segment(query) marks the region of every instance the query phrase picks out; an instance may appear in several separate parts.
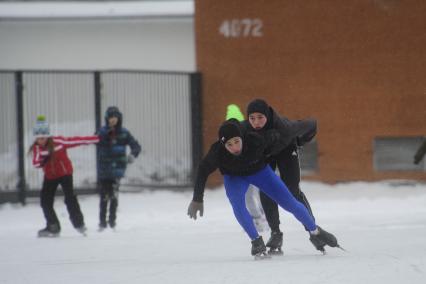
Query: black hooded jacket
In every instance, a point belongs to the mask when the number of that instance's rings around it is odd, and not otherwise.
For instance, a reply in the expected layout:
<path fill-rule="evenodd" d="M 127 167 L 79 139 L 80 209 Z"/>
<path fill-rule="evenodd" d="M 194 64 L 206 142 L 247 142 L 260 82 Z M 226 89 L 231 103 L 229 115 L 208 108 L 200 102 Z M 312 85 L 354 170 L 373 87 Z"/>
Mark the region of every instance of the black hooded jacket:
<path fill-rule="evenodd" d="M 269 107 L 269 114 L 267 118 L 267 122 L 265 126 L 260 130 L 255 130 L 251 125 L 248 120 L 243 120 L 242 125 L 243 131 L 256 131 L 256 133 L 263 135 L 268 131 L 272 129 L 277 129 L 283 136 L 284 134 L 286 140 L 284 141 L 287 145 L 296 144 L 299 146 L 302 146 L 313 139 L 317 132 L 317 122 L 315 119 L 293 120 L 289 120 L 288 118 L 279 116 L 272 107 Z"/>
<path fill-rule="evenodd" d="M 222 175 L 244 176 L 251 175 L 264 168 L 267 164 L 266 160 L 270 156 L 279 153 L 287 144 L 288 138 L 275 130 L 266 131 L 264 135 L 260 135 L 254 132 L 247 132 L 243 135 L 242 140 L 243 145 L 241 154 L 236 156 L 228 152 L 223 144 L 219 141 L 212 144 L 209 151 L 200 163 L 198 167 L 197 177 L 195 182 L 193 200 L 195 201 L 202 202 L 204 193 L 205 186 L 208 176 L 218 168 Z"/>

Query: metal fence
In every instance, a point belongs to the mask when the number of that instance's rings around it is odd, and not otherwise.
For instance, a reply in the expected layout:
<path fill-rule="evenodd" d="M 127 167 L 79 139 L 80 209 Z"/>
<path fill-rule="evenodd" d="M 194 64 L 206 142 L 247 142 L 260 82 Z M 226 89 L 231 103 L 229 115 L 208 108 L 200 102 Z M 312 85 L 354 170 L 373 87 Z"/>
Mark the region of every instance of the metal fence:
<path fill-rule="evenodd" d="M 123 115 L 123 126 L 127 128 L 142 146 L 142 153 L 135 163 L 129 166 L 122 184 L 130 186 L 147 187 L 187 187 L 192 184 L 195 161 L 200 160 L 201 146 L 200 74 L 194 73 L 181 73 L 126 71 L 88 72 L 29 71 L 27 72 L 0 72 L 1 121 L 0 154 L 0 200 L 16 200 L 25 201 L 25 196 L 40 188 L 43 176 L 42 171 L 33 167 L 28 150 L 33 141 L 32 130 L 37 115 L 45 115 L 50 125 L 51 134 L 65 136 L 93 135 L 104 123 L 104 112 L 108 106 L 118 106 Z M 67 151 L 74 165 L 74 183 L 77 191 L 92 190 L 96 189 L 96 146 L 83 146 Z"/>

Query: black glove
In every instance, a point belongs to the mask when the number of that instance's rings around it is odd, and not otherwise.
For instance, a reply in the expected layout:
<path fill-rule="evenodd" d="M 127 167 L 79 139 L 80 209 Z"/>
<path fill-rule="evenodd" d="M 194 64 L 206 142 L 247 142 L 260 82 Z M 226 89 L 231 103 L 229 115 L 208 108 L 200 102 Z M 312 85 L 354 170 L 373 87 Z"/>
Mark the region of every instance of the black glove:
<path fill-rule="evenodd" d="M 198 210 L 201 218 L 203 215 L 204 208 L 203 207 L 203 202 L 191 201 L 191 202 L 188 207 L 187 215 L 195 220 L 197 219 L 197 212 Z"/>

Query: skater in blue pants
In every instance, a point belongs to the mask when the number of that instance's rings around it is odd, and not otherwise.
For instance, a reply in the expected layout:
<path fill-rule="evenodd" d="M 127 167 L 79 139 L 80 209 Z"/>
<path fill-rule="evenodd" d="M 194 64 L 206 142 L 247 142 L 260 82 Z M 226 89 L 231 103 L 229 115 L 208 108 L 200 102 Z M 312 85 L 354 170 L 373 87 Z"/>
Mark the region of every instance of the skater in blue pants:
<path fill-rule="evenodd" d="M 204 189 L 208 176 L 218 168 L 224 177 L 224 183 L 227 196 L 233 209 L 234 215 L 251 240 L 252 244 L 251 255 L 262 256 L 266 254 L 266 247 L 261 236 L 257 232 L 253 220 L 246 207 L 245 200 L 245 194 L 250 184 L 254 185 L 276 202 L 284 209 L 292 213 L 310 232 L 312 241 L 326 244 L 332 247 L 338 247 L 337 239 L 332 235 L 319 227 L 304 205 L 295 199 L 286 186 L 274 173 L 267 163 L 267 158 L 279 152 L 295 138 L 275 130 L 270 130 L 263 136 L 253 132 L 247 132 L 243 134 L 240 124 L 237 119 L 231 119 L 224 122 L 219 129 L 219 139 L 211 147 L 208 153 L 199 164 L 197 176 L 195 181 L 193 198 L 188 208 L 188 214 L 190 218 L 197 219 L 197 211 L 202 217 L 204 208 L 203 203 Z"/>
<path fill-rule="evenodd" d="M 250 184 L 254 185 L 276 202 L 284 209 L 290 212 L 310 231 L 315 231 L 316 227 L 315 221 L 309 213 L 304 205 L 296 200 L 285 185 L 280 179 L 272 170 L 268 164 L 267 166 L 252 175 L 246 176 L 238 176 L 224 175 L 224 183 L 227 196 L 233 208 L 235 216 L 240 224 L 244 229 L 251 239 L 255 239 L 259 237 L 258 233 L 254 226 L 253 219 L 246 208 L 245 201 L 245 194 Z"/>

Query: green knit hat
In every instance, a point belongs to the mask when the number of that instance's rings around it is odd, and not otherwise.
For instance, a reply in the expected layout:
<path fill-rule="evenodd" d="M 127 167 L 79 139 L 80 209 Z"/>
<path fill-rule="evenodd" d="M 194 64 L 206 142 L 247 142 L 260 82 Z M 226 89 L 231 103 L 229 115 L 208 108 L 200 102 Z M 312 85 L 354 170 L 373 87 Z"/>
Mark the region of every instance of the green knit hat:
<path fill-rule="evenodd" d="M 239 107 L 235 104 L 231 104 L 227 106 L 226 120 L 228 120 L 232 118 L 239 120 L 237 121 L 242 121 L 244 120 L 244 116 Z"/>

